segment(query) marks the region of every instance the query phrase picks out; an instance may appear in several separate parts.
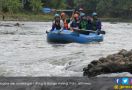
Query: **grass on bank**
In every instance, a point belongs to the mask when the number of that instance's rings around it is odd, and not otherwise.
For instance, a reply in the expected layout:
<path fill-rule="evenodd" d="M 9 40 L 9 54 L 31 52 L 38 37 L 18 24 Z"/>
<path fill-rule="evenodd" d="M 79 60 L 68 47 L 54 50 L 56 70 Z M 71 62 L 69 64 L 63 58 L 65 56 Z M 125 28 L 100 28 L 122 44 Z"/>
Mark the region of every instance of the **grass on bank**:
<path fill-rule="evenodd" d="M 7 13 L 3 16 L 5 16 L 5 19 L 3 20 L 8 21 L 36 21 L 43 22 L 44 20 L 44 22 L 48 21 L 52 21 L 54 17 L 54 15 L 52 14 L 46 14 L 38 13 L 40 14 L 28 13 L 21 13 L 11 14 Z M 104 17 L 106 18 L 101 18 L 100 17 L 101 21 L 108 22 L 132 22 L 132 19 L 128 19 L 118 18 L 112 18 L 106 17 L 108 18 Z M 3 17 L 1 13 L 0 14 L 0 20 L 1 22 L 3 18 L 1 17 Z"/>
<path fill-rule="evenodd" d="M 49 14 L 34 14 L 30 13 L 32 14 L 26 13 L 22 13 L 12 14 L 8 14 L 8 13 L 4 15 L 5 16 L 4 21 L 49 21 L 53 20 L 53 15 Z M 0 20 L 3 20 L 3 16 L 1 13 L 0 16 Z"/>

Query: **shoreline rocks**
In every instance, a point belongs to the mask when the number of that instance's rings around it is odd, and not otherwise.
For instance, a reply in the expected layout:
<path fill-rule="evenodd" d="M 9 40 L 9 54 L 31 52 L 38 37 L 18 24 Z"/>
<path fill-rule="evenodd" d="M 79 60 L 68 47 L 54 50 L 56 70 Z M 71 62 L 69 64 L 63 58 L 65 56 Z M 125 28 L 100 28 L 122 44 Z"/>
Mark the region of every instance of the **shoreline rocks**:
<path fill-rule="evenodd" d="M 83 74 L 84 76 L 93 77 L 98 75 L 103 74 L 115 73 L 128 72 L 132 74 L 132 50 L 128 51 L 124 49 L 122 49 L 122 50 L 115 54 L 109 55 L 108 56 L 104 58 L 105 57 L 101 57 L 99 60 L 95 60 L 93 61 L 89 64 L 87 64 L 89 65 L 82 70 L 84 71 Z"/>

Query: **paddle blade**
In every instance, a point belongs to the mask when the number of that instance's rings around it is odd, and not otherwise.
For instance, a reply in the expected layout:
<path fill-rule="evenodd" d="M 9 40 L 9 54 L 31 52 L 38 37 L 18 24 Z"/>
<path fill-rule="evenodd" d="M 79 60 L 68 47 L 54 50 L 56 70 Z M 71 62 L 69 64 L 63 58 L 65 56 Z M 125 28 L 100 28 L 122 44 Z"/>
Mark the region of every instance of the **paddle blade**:
<path fill-rule="evenodd" d="M 105 31 L 101 31 L 98 33 L 102 34 L 106 34 L 106 32 Z"/>
<path fill-rule="evenodd" d="M 49 33 L 47 30 L 46 33 Z"/>
<path fill-rule="evenodd" d="M 42 11 L 44 13 L 50 13 L 52 10 L 53 9 L 47 8 L 43 8 Z"/>

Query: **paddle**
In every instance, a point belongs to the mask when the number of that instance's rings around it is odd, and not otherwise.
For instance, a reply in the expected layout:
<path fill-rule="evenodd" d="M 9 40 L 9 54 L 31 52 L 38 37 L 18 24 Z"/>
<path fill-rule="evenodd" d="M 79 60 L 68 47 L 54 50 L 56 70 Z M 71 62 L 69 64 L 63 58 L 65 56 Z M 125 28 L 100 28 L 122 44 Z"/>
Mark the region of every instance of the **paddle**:
<path fill-rule="evenodd" d="M 50 33 L 51 32 L 54 34 L 59 34 L 57 35 L 65 34 L 63 32 L 58 30 L 58 32 L 47 31 L 46 29 L 46 34 Z M 79 36 L 79 33 L 77 32 L 72 32 L 71 34 L 75 36 Z"/>
<path fill-rule="evenodd" d="M 62 9 L 58 10 L 49 8 L 44 8 L 43 7 L 42 12 L 47 13 L 49 13 L 55 11 L 65 11 L 72 12 L 74 10 L 72 9 L 66 10 L 68 9 L 64 10 L 60 10 Z"/>
<path fill-rule="evenodd" d="M 58 30 L 57 32 L 47 31 L 47 29 L 45 33 L 49 34 L 47 33 L 51 32 L 55 34 L 62 34 L 60 33 L 64 30 Z"/>
<path fill-rule="evenodd" d="M 93 33 L 103 34 L 107 33 L 105 31 L 101 31 L 97 32 L 97 31 L 90 30 L 80 29 L 74 28 L 72 29 L 79 32 L 80 31 Z"/>
<path fill-rule="evenodd" d="M 45 33 L 47 33 L 48 35 L 49 31 L 48 32 L 47 29 Z"/>

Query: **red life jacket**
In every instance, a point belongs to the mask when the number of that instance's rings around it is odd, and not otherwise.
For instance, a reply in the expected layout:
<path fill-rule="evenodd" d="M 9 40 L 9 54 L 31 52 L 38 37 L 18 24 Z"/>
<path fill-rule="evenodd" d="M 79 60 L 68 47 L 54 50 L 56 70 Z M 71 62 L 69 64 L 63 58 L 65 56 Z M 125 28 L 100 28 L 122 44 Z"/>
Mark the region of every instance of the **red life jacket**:
<path fill-rule="evenodd" d="M 64 25 L 64 29 L 67 29 L 68 31 L 68 24 L 66 20 L 63 20 Z"/>

